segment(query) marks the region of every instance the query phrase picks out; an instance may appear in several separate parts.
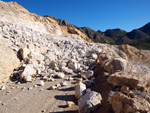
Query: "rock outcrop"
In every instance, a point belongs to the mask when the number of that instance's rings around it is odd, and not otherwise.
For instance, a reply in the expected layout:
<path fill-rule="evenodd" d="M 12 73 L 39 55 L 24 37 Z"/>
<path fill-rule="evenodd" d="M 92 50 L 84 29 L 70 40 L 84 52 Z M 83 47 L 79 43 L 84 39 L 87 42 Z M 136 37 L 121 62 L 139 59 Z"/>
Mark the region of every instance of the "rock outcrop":
<path fill-rule="evenodd" d="M 17 53 L 12 50 L 9 46 L 13 44 L 8 40 L 4 39 L 1 37 L 0 38 L 0 83 L 8 81 L 9 78 L 12 73 L 13 75 L 13 70 L 19 66 L 20 62 L 18 58 L 17 57 Z"/>
<path fill-rule="evenodd" d="M 133 113 L 137 112 L 144 113 L 148 113 L 150 110 L 150 103 L 145 99 L 141 97 L 136 97 L 132 98 L 125 95 L 119 92 L 115 92 L 110 98 L 109 101 L 112 106 L 115 113 L 123 113 L 121 112 L 126 113 Z"/>
<path fill-rule="evenodd" d="M 114 86 L 124 86 L 124 85 L 128 86 L 133 89 L 137 89 L 144 88 L 142 89 L 146 88 L 146 85 L 147 87 L 150 79 L 150 73 L 148 72 L 140 72 L 136 73 L 132 72 L 134 73 L 130 72 L 117 72 L 113 74 L 108 77 L 107 82 L 113 85 Z"/>

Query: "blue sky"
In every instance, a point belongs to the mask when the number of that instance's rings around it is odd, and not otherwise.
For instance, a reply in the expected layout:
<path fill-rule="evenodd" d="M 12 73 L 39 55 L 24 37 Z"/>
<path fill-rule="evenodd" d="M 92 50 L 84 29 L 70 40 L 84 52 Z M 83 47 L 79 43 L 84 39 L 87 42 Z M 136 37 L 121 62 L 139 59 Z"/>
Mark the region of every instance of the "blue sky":
<path fill-rule="evenodd" d="M 150 0 L 13 0 L 15 1 L 24 7 L 31 12 L 42 16 L 46 15 L 50 15 L 60 19 L 65 19 L 70 23 L 76 25 L 80 27 L 85 27 L 83 26 L 89 27 L 97 31 L 98 30 L 104 31 L 107 29 L 111 29 L 120 28 L 127 31 L 131 31 L 133 29 L 141 27 L 147 23 L 150 22 Z M 8 2 L 12 0 L 1 0 Z"/>

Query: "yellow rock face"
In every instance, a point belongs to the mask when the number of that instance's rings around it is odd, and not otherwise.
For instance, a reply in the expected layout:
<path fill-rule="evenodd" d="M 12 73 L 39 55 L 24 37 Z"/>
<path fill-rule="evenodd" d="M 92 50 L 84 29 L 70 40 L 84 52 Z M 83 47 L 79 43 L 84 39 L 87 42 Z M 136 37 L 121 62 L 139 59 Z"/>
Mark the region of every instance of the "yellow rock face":
<path fill-rule="evenodd" d="M 12 74 L 14 69 L 18 67 L 20 63 L 19 59 L 17 58 L 17 54 L 12 50 L 8 47 L 11 43 L 8 41 L 0 39 L 0 83 L 5 82 L 8 80 L 9 80 L 10 75 Z"/>
<path fill-rule="evenodd" d="M 94 42 L 89 38 L 83 33 L 77 29 L 75 28 L 63 26 L 60 26 L 62 33 L 67 34 L 76 34 L 80 36 L 85 42 Z"/>

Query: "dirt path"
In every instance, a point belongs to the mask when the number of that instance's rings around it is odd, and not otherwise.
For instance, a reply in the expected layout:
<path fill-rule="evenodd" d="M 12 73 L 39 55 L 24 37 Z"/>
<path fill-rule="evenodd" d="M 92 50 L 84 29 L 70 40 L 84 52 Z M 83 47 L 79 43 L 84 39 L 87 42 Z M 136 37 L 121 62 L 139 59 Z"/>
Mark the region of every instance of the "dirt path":
<path fill-rule="evenodd" d="M 73 81 L 68 81 L 69 85 L 61 88 L 57 90 L 48 90 L 49 87 L 58 83 L 63 80 L 61 79 L 57 79 L 56 81 L 52 82 L 45 82 L 45 84 L 44 86 L 40 86 L 34 87 L 33 86 L 39 83 L 40 80 L 38 79 L 30 83 L 16 84 L 12 82 L 8 83 L 7 84 L 8 87 L 5 90 L 1 91 L 0 92 L 0 102 L 1 100 L 0 107 L 0 113 L 42 113 L 40 112 L 49 113 L 77 113 L 77 105 L 75 105 L 71 107 L 67 107 L 66 105 L 66 101 L 73 101 L 77 104 L 76 100 L 74 96 L 74 90 L 75 82 Z M 33 88 L 29 90 L 30 87 L 32 87 Z"/>

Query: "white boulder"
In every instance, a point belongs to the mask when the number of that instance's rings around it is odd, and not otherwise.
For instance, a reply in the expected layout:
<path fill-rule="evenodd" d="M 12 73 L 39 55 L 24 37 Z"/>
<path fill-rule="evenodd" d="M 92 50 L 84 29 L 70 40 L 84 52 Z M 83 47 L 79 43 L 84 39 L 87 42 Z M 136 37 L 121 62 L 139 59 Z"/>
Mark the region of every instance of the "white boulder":
<path fill-rule="evenodd" d="M 36 74 L 36 70 L 34 69 L 32 64 L 28 64 L 25 68 L 21 75 L 20 74 L 21 79 L 24 79 L 26 81 L 31 81 L 31 79 L 32 77 L 30 76 L 35 76 Z"/>
<path fill-rule="evenodd" d="M 29 75 L 26 76 L 25 75 L 23 79 L 27 82 L 31 82 L 32 81 L 32 77 Z"/>
<path fill-rule="evenodd" d="M 82 96 L 86 94 L 86 85 L 84 83 L 80 82 L 79 82 L 77 86 L 75 88 L 75 97 L 78 99 Z"/>
<path fill-rule="evenodd" d="M 32 52 L 31 55 L 32 58 L 38 60 L 39 61 L 43 61 L 44 60 L 44 56 L 41 54 L 36 52 Z"/>
<path fill-rule="evenodd" d="M 85 79 L 92 78 L 94 73 L 92 70 L 88 70 L 88 71 L 81 72 L 81 77 Z"/>
<path fill-rule="evenodd" d="M 65 74 L 60 72 L 61 73 L 57 73 L 56 76 L 56 77 L 61 78 L 61 79 L 65 77 Z"/>
<path fill-rule="evenodd" d="M 80 113 L 89 113 L 97 108 L 101 103 L 102 97 L 100 93 L 93 91 L 89 91 L 91 92 L 88 92 L 78 100 L 79 112 Z"/>
<path fill-rule="evenodd" d="M 68 64 L 68 68 L 73 70 L 77 70 L 78 66 L 76 62 L 72 63 L 70 63 Z"/>

